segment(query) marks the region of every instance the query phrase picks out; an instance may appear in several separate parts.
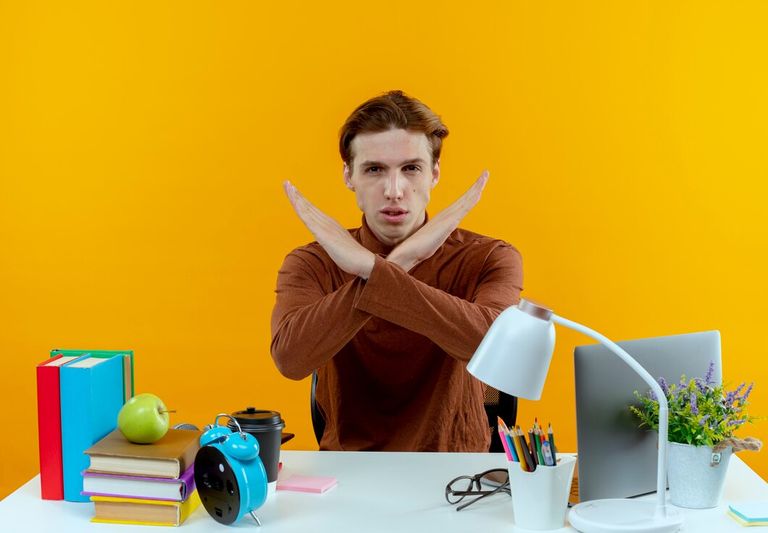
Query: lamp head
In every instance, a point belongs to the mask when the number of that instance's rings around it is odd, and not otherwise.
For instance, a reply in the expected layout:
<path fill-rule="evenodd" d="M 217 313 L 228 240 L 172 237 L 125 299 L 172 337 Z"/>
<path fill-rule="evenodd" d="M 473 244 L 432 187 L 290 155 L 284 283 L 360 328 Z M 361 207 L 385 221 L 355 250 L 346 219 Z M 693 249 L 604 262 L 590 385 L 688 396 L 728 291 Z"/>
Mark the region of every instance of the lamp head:
<path fill-rule="evenodd" d="M 498 316 L 489 329 L 467 366 L 468 371 L 477 378 L 487 384 L 510 395 L 533 400 L 540 399 L 555 345 L 555 329 L 551 319 L 552 311 L 538 304 L 522 299 L 518 305 L 509 307 Z"/>

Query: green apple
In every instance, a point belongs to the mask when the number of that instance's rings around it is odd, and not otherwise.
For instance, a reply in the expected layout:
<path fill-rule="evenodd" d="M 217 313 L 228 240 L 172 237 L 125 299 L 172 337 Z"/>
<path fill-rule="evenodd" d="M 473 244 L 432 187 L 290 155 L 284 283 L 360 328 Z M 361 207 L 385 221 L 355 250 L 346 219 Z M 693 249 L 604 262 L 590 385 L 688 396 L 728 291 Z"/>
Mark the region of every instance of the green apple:
<path fill-rule="evenodd" d="M 132 443 L 147 444 L 155 442 L 161 438 L 167 433 L 169 426 L 169 412 L 160 398 L 153 394 L 143 393 L 133 397 L 126 402 L 121 409 L 118 416 L 118 426 L 122 433 Z"/>

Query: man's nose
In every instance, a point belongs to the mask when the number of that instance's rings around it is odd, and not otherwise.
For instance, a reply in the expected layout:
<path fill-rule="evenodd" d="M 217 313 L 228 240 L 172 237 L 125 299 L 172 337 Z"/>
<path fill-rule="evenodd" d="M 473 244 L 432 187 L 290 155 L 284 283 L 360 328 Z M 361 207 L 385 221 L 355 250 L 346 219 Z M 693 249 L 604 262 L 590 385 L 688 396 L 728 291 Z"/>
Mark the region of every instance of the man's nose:
<path fill-rule="evenodd" d="M 404 179 L 399 172 L 393 172 L 387 179 L 385 191 L 385 197 L 389 200 L 395 199 L 400 200 L 403 196 L 403 185 L 402 180 Z"/>

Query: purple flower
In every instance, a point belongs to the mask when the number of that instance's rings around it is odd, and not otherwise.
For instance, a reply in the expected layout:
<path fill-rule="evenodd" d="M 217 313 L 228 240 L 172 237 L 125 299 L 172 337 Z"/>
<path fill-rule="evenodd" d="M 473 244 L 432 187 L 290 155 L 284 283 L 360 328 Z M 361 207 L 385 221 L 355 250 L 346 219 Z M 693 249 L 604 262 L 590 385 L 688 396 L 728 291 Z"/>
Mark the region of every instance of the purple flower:
<path fill-rule="evenodd" d="M 690 401 L 691 413 L 695 415 L 699 415 L 699 411 L 697 405 L 697 397 L 695 392 L 691 392 L 690 395 Z"/>
<path fill-rule="evenodd" d="M 709 365 L 708 370 L 705 376 L 704 380 L 706 384 L 706 385 L 711 386 L 716 384 L 713 380 L 713 376 L 715 367 L 715 365 L 714 361 L 711 361 Z"/>
<path fill-rule="evenodd" d="M 661 388 L 665 395 L 665 396 L 669 396 L 669 386 L 667 382 L 664 377 L 658 377 L 658 382 Z"/>
<path fill-rule="evenodd" d="M 698 378 L 697 377 L 694 381 L 696 385 L 696 386 L 700 393 L 705 394 L 707 389 L 707 387 L 705 383 L 702 379 Z"/>
<path fill-rule="evenodd" d="M 703 427 L 710 416 L 710 414 L 706 414 L 708 415 L 705 415 L 700 419 L 699 424 L 702 428 Z"/>
<path fill-rule="evenodd" d="M 728 409 L 731 408 L 734 401 L 736 397 L 736 391 L 731 391 L 726 394 L 726 396 L 724 402 L 724 407 Z"/>
<path fill-rule="evenodd" d="M 754 383 L 753 381 L 748 387 L 744 394 L 740 399 L 741 404 L 742 403 L 746 402 L 746 401 L 752 390 Z"/>
<path fill-rule="evenodd" d="M 657 401 L 657 398 L 653 390 L 651 389 L 649 389 L 647 395 L 648 398 L 652 400 Z"/>
<path fill-rule="evenodd" d="M 727 423 L 728 426 L 737 426 L 742 424 L 746 422 L 746 419 L 741 419 L 743 420 L 729 420 Z"/>

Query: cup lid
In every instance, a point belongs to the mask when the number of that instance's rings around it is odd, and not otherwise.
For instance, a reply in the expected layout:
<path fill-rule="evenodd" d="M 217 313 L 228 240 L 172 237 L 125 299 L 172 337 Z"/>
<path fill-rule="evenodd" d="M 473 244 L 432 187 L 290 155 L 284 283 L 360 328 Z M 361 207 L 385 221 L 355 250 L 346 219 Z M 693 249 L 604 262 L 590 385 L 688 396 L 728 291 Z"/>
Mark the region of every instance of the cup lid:
<path fill-rule="evenodd" d="M 232 415 L 237 421 L 244 431 L 251 431 L 270 430 L 278 428 L 282 429 L 286 425 L 279 412 L 268 410 L 261 410 L 250 406 L 243 410 L 232 413 Z"/>

